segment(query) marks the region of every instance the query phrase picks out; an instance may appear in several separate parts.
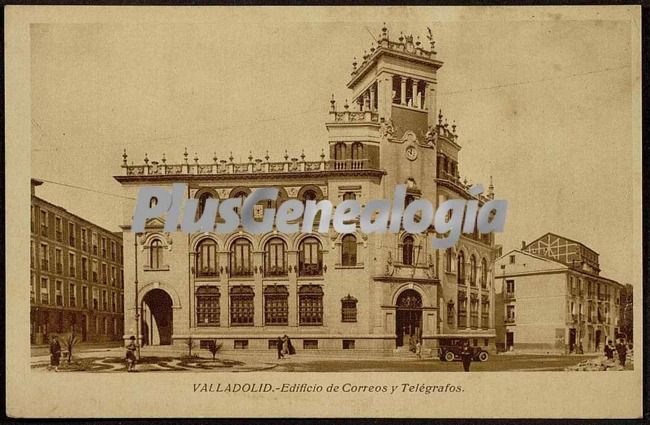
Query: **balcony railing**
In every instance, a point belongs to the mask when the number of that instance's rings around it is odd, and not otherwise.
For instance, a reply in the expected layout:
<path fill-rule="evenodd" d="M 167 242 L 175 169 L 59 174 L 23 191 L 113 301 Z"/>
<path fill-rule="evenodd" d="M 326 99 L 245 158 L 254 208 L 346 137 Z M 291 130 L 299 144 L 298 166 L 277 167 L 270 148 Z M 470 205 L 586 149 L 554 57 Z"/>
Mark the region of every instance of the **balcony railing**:
<path fill-rule="evenodd" d="M 264 270 L 264 276 L 267 277 L 281 277 L 286 276 L 288 275 L 288 271 L 286 267 L 272 267 Z"/>
<path fill-rule="evenodd" d="M 356 160 L 350 159 L 344 160 L 334 160 L 330 161 L 330 169 L 339 170 L 361 170 L 366 168 L 367 159 L 360 159 Z"/>
<path fill-rule="evenodd" d="M 504 322 L 507 323 L 515 323 L 515 317 L 506 317 L 505 319 L 504 317 Z"/>
<path fill-rule="evenodd" d="M 240 268 L 230 270 L 230 276 L 233 277 L 248 277 L 253 276 L 253 270 L 252 268 L 244 267 Z"/>
<path fill-rule="evenodd" d="M 302 264 L 299 269 L 299 276 L 321 276 L 323 273 L 323 267 L 319 264 Z"/>
<path fill-rule="evenodd" d="M 203 268 L 201 269 L 197 268 L 196 273 L 196 277 L 218 277 L 220 274 L 218 269 L 216 268 L 206 267 L 208 268 Z"/>
<path fill-rule="evenodd" d="M 505 292 L 504 297 L 506 299 L 515 299 L 515 293 L 513 292 Z"/>

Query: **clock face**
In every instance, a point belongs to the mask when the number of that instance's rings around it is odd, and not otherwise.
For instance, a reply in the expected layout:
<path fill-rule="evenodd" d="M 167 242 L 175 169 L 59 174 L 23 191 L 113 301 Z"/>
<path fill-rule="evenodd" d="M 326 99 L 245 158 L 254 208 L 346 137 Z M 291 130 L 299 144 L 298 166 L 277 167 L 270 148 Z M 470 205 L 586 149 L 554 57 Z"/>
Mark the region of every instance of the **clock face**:
<path fill-rule="evenodd" d="M 406 158 L 412 161 L 416 159 L 418 154 L 417 150 L 414 146 L 410 146 L 406 148 Z"/>

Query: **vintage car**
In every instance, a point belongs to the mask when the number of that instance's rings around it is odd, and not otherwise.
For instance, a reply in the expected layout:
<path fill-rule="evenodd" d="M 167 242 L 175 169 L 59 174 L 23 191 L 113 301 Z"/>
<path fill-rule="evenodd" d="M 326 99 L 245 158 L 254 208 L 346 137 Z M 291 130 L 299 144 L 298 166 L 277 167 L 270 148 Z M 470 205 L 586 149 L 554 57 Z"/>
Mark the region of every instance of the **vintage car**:
<path fill-rule="evenodd" d="M 460 355 L 463 349 L 463 345 L 470 340 L 464 338 L 440 338 L 439 355 L 440 361 L 449 361 L 447 362 L 462 360 Z M 484 362 L 488 360 L 489 356 L 488 352 L 481 348 L 470 344 L 470 350 L 472 353 L 472 360 Z"/>

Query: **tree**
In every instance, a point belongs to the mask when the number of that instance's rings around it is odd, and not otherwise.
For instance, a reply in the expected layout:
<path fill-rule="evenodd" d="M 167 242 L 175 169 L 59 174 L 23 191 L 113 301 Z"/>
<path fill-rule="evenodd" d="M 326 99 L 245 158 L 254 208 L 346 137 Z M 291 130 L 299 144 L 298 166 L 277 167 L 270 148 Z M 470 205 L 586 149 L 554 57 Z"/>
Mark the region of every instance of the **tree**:
<path fill-rule="evenodd" d="M 189 336 L 186 340 L 186 344 L 188 348 L 188 356 L 192 357 L 192 350 L 195 346 L 196 344 L 195 339 L 191 336 Z"/>
<path fill-rule="evenodd" d="M 67 357 L 67 361 L 69 365 L 71 362 L 73 352 L 73 348 L 78 344 L 79 340 L 74 333 L 69 333 L 63 340 L 64 347 L 67 352 L 68 352 Z"/>
<path fill-rule="evenodd" d="M 216 355 L 221 349 L 223 345 L 222 343 L 218 343 L 217 340 L 210 340 L 208 343 L 208 349 L 212 355 L 213 361 L 215 361 Z"/>

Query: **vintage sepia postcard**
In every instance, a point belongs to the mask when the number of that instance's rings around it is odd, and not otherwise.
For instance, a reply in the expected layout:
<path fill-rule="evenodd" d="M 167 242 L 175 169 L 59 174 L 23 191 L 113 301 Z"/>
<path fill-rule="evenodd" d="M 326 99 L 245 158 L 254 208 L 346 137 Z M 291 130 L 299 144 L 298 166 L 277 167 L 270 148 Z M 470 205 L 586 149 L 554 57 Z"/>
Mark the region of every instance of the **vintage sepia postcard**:
<path fill-rule="evenodd" d="M 6 120 L 7 414 L 19 418 L 203 417 L 638 418 L 642 415 L 642 304 L 640 7 L 62 7 L 10 6 L 5 9 Z"/>

